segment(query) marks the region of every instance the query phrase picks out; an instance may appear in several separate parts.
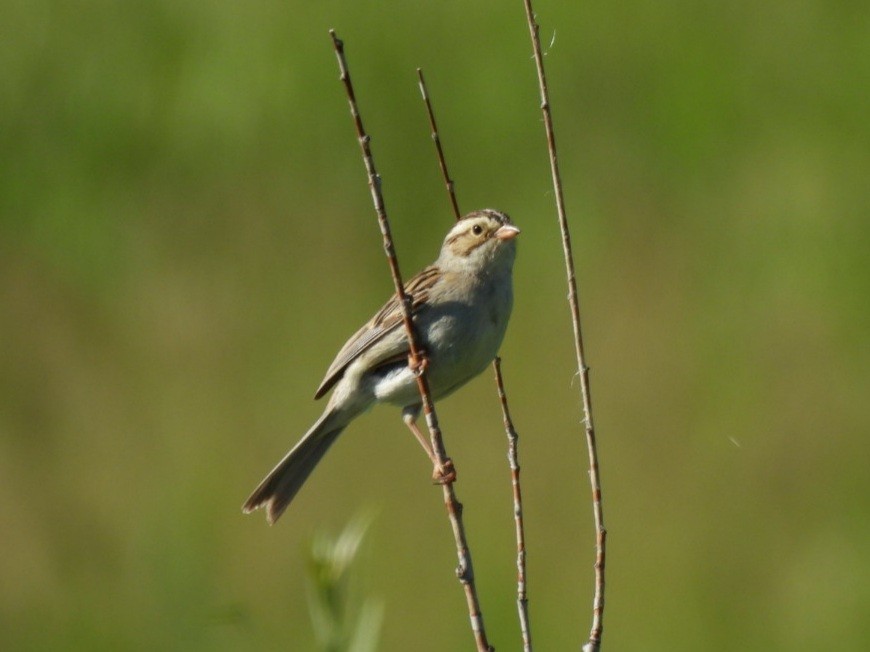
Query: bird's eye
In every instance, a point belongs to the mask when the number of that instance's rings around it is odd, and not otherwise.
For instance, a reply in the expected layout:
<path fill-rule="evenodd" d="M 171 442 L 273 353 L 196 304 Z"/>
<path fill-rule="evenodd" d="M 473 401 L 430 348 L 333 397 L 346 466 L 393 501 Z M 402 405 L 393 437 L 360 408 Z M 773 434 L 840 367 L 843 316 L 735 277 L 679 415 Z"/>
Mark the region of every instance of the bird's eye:
<path fill-rule="evenodd" d="M 477 236 L 481 235 L 483 231 L 483 227 L 480 225 L 474 225 L 472 229 L 473 234 Z"/>

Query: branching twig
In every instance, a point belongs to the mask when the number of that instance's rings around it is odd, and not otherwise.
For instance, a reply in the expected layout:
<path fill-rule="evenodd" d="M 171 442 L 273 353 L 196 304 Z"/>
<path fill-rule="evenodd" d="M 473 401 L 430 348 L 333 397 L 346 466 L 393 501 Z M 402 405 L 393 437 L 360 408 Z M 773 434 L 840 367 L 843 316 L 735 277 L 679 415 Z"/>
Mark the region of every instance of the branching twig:
<path fill-rule="evenodd" d="M 606 533 L 604 525 L 596 443 L 592 415 L 591 397 L 589 385 L 589 369 L 586 365 L 581 331 L 578 295 L 572 251 L 557 156 L 555 138 L 539 36 L 539 28 L 536 22 L 530 0 L 524 0 L 525 9 L 533 47 L 539 85 L 541 104 L 545 127 L 559 224 L 561 230 L 569 291 L 569 297 L 577 362 L 580 377 L 585 429 L 589 461 L 589 470 L 596 535 L 595 590 L 593 605 L 593 620 L 588 643 L 583 648 L 584 652 L 596 652 L 599 648 L 603 629 L 605 553 Z"/>
<path fill-rule="evenodd" d="M 532 647 L 526 587 L 525 540 L 517 445 L 518 437 L 511 420 L 500 367 L 500 358 L 496 357 L 493 364 L 497 389 L 503 413 L 504 424 L 509 444 L 508 456 L 511 472 L 517 547 L 518 595 L 517 602 L 524 652 L 531 652 Z M 461 215 L 455 193 L 455 185 L 450 176 L 442 147 L 434 113 L 422 71 L 419 67 L 417 70 L 421 94 L 427 110 L 431 131 L 431 136 L 436 147 L 437 158 L 456 219 L 460 219 Z"/>
<path fill-rule="evenodd" d="M 520 468 L 518 460 L 518 436 L 510 416 L 501 370 L 501 358 L 496 357 L 493 364 L 496 383 L 501 405 L 505 430 L 508 438 L 508 458 L 511 472 L 517 548 L 517 605 L 523 641 L 523 648 L 525 652 L 530 652 L 532 648 L 527 596 L 526 589 L 526 558 L 524 524 L 522 508 L 522 497 L 520 481 Z"/>
<path fill-rule="evenodd" d="M 410 366 L 419 371 L 416 376 L 426 421 L 430 434 L 432 447 L 441 468 L 445 468 L 448 461 L 430 392 L 422 353 L 411 316 L 409 299 L 404 290 L 380 186 L 381 181 L 376 171 L 370 147 L 370 139 L 364 130 L 344 54 L 343 43 L 336 35 L 334 30 L 330 30 L 341 74 L 340 78 L 345 87 L 363 156 L 371 192 L 398 300 L 402 308 L 403 319 L 410 350 Z M 442 485 L 444 497 L 456 543 L 458 560 L 457 575 L 464 588 L 473 632 L 478 650 L 484 652 L 492 650 L 487 641 L 475 585 L 471 555 L 467 543 L 462 518 L 462 507 L 456 497 L 452 481 L 447 481 Z"/>

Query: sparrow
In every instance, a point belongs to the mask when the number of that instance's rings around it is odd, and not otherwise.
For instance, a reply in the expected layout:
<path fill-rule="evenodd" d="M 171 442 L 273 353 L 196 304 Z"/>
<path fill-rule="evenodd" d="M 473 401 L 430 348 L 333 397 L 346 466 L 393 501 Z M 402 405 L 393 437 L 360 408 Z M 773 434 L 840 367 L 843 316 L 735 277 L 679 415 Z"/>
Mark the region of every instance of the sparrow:
<path fill-rule="evenodd" d="M 513 303 L 512 272 L 516 251 L 516 237 L 520 232 L 507 215 L 491 208 L 469 213 L 455 223 L 445 237 L 437 260 L 405 283 L 414 324 L 425 359 L 425 368 L 433 401 L 445 397 L 482 372 L 496 356 L 505 334 Z M 402 409 L 402 418 L 436 465 L 436 476 L 451 473 L 439 467 L 428 440 L 415 424 L 422 408 L 415 370 L 409 366 L 410 351 L 399 302 L 394 294 L 376 314 L 345 343 L 336 356 L 314 396 L 316 400 L 333 391 L 321 416 L 259 485 L 242 506 L 244 514 L 265 507 L 267 522 L 275 524 L 330 447 L 353 420 L 378 403 L 394 404 Z"/>

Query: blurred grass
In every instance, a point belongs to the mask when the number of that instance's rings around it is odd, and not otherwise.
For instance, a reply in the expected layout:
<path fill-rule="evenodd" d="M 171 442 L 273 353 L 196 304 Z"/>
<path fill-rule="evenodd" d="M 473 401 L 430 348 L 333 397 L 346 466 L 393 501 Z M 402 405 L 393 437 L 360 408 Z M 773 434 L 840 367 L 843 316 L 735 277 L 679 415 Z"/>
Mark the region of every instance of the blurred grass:
<path fill-rule="evenodd" d="M 462 206 L 507 209 L 523 229 L 514 319 L 504 348 L 506 382 L 521 439 L 533 628 L 540 649 L 575 647 L 589 626 L 592 538 L 562 270 L 527 33 L 520 4 L 447 2 L 421 6 L 397 3 L 61 2 L 5 0 L 0 28 L 0 509 L 0 646 L 4 649 L 314 649 L 304 594 L 304 544 L 315 529 L 338 529 L 364 504 L 380 505 L 365 584 L 385 600 L 383 649 L 462 649 L 470 643 L 447 525 L 424 459 L 390 410 L 378 410 L 353 427 L 275 530 L 237 511 L 248 490 L 319 413 L 310 395 L 336 348 L 384 300 L 391 287 L 326 29 L 344 37 L 406 273 L 429 263 L 450 220 L 414 80 L 415 65 L 425 69 Z M 573 226 L 600 444 L 609 541 L 606 645 L 618 650 L 859 650 L 870 646 L 870 481 L 866 469 L 870 407 L 868 215 L 870 211 L 870 14 L 864 2 L 798 0 L 713 6 L 702 2 L 539 5 L 564 181 Z M 491 379 L 483 378 L 443 404 L 440 413 L 450 452 L 457 463 L 487 624 L 498 649 L 515 645 L 512 522 L 503 436 Z"/>
<path fill-rule="evenodd" d="M 382 605 L 370 596 L 358 597 L 349 587 L 353 569 L 359 563 L 360 549 L 372 520 L 372 515 L 362 514 L 349 522 L 338 536 L 320 532 L 316 534 L 309 548 L 308 590 L 309 608 L 319 649 L 325 652 L 372 652 L 379 649 L 379 634 L 383 613 Z"/>

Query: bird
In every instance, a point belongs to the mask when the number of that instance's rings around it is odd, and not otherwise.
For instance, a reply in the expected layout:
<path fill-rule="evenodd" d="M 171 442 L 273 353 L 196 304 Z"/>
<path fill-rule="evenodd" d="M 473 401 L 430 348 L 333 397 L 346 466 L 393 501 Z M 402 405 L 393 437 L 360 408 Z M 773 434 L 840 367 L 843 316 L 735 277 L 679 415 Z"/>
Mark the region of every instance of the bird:
<path fill-rule="evenodd" d="M 433 401 L 447 396 L 481 373 L 497 355 L 505 334 L 513 303 L 512 273 L 516 254 L 516 236 L 520 233 L 507 214 L 493 209 L 475 210 L 456 221 L 444 239 L 437 260 L 404 283 L 417 336 L 424 355 L 425 369 Z M 399 301 L 394 294 L 382 308 L 342 346 L 313 397 L 319 400 L 332 389 L 332 393 L 321 416 L 251 494 L 242 507 L 244 514 L 264 507 L 269 525 L 279 519 L 327 451 L 351 422 L 379 402 L 401 407 L 402 418 L 436 465 L 435 477 L 447 482 L 452 469 L 438 468 L 438 458 L 416 424 L 422 404 L 416 378 L 420 370 L 409 366 L 410 351 Z"/>

